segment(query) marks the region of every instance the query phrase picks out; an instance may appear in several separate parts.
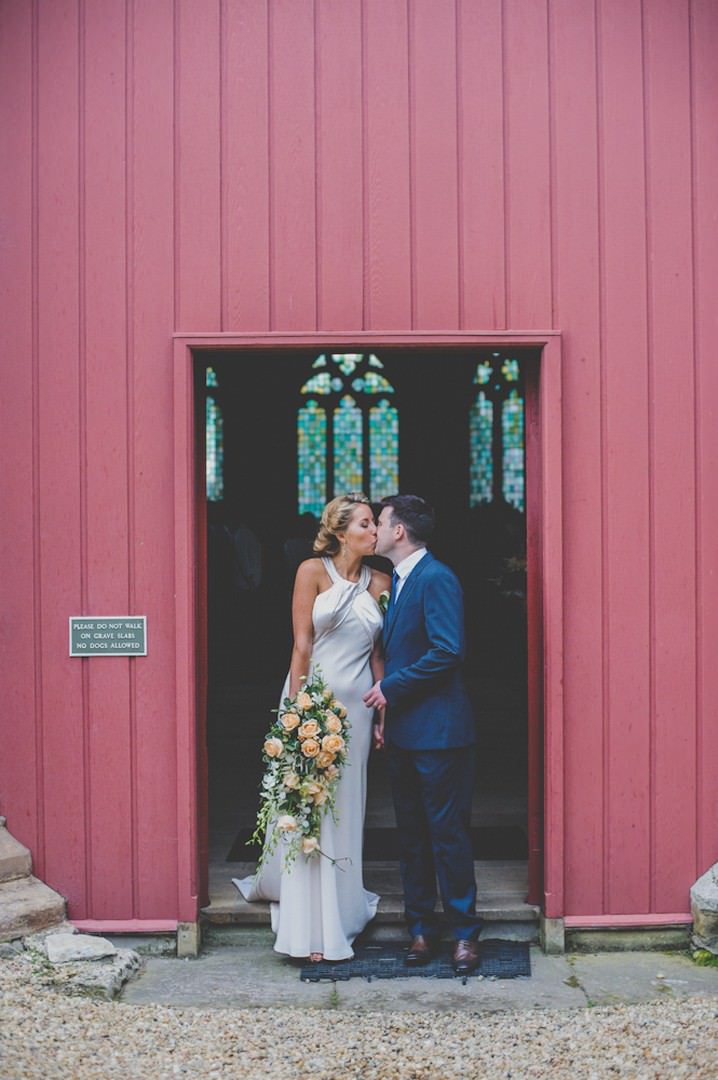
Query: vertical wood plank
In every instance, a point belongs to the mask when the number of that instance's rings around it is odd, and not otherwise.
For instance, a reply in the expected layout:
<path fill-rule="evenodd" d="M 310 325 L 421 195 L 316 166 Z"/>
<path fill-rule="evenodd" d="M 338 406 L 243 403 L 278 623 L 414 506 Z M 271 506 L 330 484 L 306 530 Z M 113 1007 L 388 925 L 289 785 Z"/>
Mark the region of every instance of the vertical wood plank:
<path fill-rule="evenodd" d="M 174 916 L 178 909 L 178 852 L 191 844 L 189 830 L 179 833 L 177 822 L 176 708 L 173 573 L 174 516 L 169 495 L 173 487 L 173 429 L 168 420 L 173 411 L 173 370 L 172 363 L 174 234 L 172 200 L 167 195 L 173 191 L 173 0 L 134 0 L 132 35 L 132 76 L 130 105 L 133 121 L 130 151 L 131 233 L 130 323 L 128 340 L 130 397 L 132 493 L 131 604 L 148 618 L 149 655 L 135 669 L 135 730 L 133 748 L 135 787 L 135 915 L 144 919 Z M 188 805 L 184 811 L 191 816 L 196 807 Z"/>
<path fill-rule="evenodd" d="M 222 161 L 223 234 L 223 325 L 225 329 L 248 330 L 266 330 L 269 326 L 269 140 L 268 117 L 268 1 L 264 0 L 250 4 L 237 0 L 226 0 L 223 6 Z"/>
<path fill-rule="evenodd" d="M 79 370 L 79 212 L 78 197 L 79 25 L 77 0 L 59 0 L 53 5 L 39 5 L 38 168 L 38 336 L 39 506 L 42 680 L 45 853 L 42 870 L 49 885 L 58 885 L 67 898 L 70 917 L 86 917 L 91 899 L 86 892 L 89 851 L 86 834 L 91 826 L 87 793 L 86 726 L 88 719 L 83 691 L 83 670 L 90 661 L 68 658 L 66 645 L 67 617 L 81 612 L 84 599 L 82 573 L 85 539 L 84 514 L 84 464 L 80 456 L 81 427 Z"/>
<path fill-rule="evenodd" d="M 316 329 L 316 274 L 315 107 L 314 79 L 315 49 L 312 0 L 274 0 L 270 7 L 270 73 L 271 277 L 271 325 L 274 330 Z"/>
<path fill-rule="evenodd" d="M 363 324 L 363 246 L 364 240 L 363 199 L 362 35 L 361 3 L 338 5 L 332 0 L 317 0 L 317 290 L 318 327 L 327 330 L 361 329 Z"/>
<path fill-rule="evenodd" d="M 365 257 L 366 265 L 366 327 L 373 330 L 406 329 L 412 325 L 411 279 L 413 260 L 410 231 L 410 202 L 409 144 L 407 17 L 405 0 L 365 0 L 364 58 L 366 147 L 365 151 L 366 219 Z"/>
<path fill-rule="evenodd" d="M 221 282 L 220 151 L 219 0 L 208 0 L 200 4 L 190 0 L 178 0 L 176 30 L 176 156 L 175 199 L 178 249 L 176 290 L 177 294 L 176 326 L 185 331 L 215 331 L 221 328 Z"/>
<path fill-rule="evenodd" d="M 718 67 L 715 62 L 715 50 L 718 39 L 718 7 L 710 0 L 693 0 L 691 45 L 693 65 L 693 190 L 696 394 L 697 514 L 697 604 L 698 681 L 696 707 L 698 728 L 697 747 L 697 874 L 703 873 L 715 860 L 718 849 L 718 788 L 714 769 L 718 758 L 718 726 L 715 722 L 715 703 L 718 699 L 718 666 L 715 662 L 715 643 L 718 639 L 718 603 L 715 596 L 718 577 L 718 458 L 718 372 L 713 355 L 718 333 L 718 310 L 715 299 L 718 276 L 718 248 L 715 243 L 716 215 L 715 193 L 718 189 L 718 134 L 715 122 L 715 104 L 718 99 Z"/>
<path fill-rule="evenodd" d="M 608 732 L 607 821 L 607 911 L 614 913 L 650 911 L 650 686 L 648 430 L 648 376 L 645 250 L 645 205 L 642 71 L 635 58 L 642 56 L 640 0 L 601 0 L 598 12 L 599 55 L 601 59 L 600 118 L 603 327 L 602 332 L 605 379 L 605 558 L 607 569 L 605 597 L 605 677 Z"/>
<path fill-rule="evenodd" d="M 459 189 L 460 328 L 506 328 L 504 198 L 504 103 L 501 91 L 503 75 L 502 32 L 502 0 L 458 0 L 457 9 L 459 143 L 458 148 Z"/>
<path fill-rule="evenodd" d="M 566 543 L 564 578 L 566 594 L 566 673 L 565 696 L 566 740 L 566 897 L 567 910 L 592 913 L 603 909 L 604 869 L 600 855 L 604 842 L 604 776 L 606 748 L 603 727 L 603 638 L 601 362 L 599 323 L 598 215 L 594 30 L 591 5 L 576 6 L 568 0 L 553 0 L 551 7 L 551 94 L 554 196 L 557 209 L 554 222 L 555 308 L 557 325 L 570 328 L 565 341 L 563 380 L 564 406 L 563 426 L 565 445 L 571 449 L 564 459 L 564 523 Z M 540 230 L 535 246 L 526 222 L 522 238 L 524 249 L 542 249 L 534 266 L 536 273 L 546 273 L 547 240 Z M 511 311 L 515 311 L 516 278 L 515 247 L 512 238 L 511 275 Z M 546 143 L 546 127 L 542 112 L 534 120 L 542 125 L 541 140 Z M 537 292 L 531 305 L 537 318 L 545 299 L 536 304 Z M 515 225 L 510 205 L 508 211 L 511 236 Z M 539 33 L 538 11 L 534 11 L 535 33 Z M 539 202 L 534 203 L 534 214 L 544 214 Z M 510 63 L 512 73 L 519 65 L 517 56 Z M 511 26 L 508 38 L 513 41 L 517 27 Z M 524 123 L 533 109 L 524 107 Z M 541 170 L 533 181 L 540 188 Z M 514 172 L 511 189 L 517 191 Z M 533 89 L 540 96 L 540 84 Z"/>
<path fill-rule="evenodd" d="M 36 699 L 36 679 L 29 669 L 29 660 L 35 653 L 37 595 L 35 581 L 35 536 L 33 507 L 39 495 L 35 485 L 34 426 L 33 239 L 34 212 L 33 143 L 33 6 L 17 1 L 0 5 L 0 161 L 0 212 L 3 222 L 2 256 L 0 260 L 0 294 L 8 317 L 4 322 L 7 377 L 0 398 L 0 455 L 5 465 L 2 475 L 3 528 L 0 532 L 0 564 L 3 568 L 2 598 L 2 678 L 5 718 L 0 766 L 0 813 L 7 817 L 9 830 L 32 851 L 37 866 L 42 866 L 41 829 L 39 800 L 42 778 L 37 775 L 42 759 L 39 703 Z"/>
<path fill-rule="evenodd" d="M 524 329 L 543 328 L 551 324 L 551 272 L 549 133 L 547 17 L 547 0 L 504 0 L 504 86 L 506 121 L 505 227 L 507 231 L 507 320 L 509 328 Z"/>
<path fill-rule="evenodd" d="M 691 215 L 689 45 L 687 6 L 668 0 L 657 0 L 644 8 L 648 198 L 649 344 L 651 359 L 651 473 L 654 666 L 653 796 L 655 878 L 653 901 L 655 911 L 681 911 L 686 904 L 685 886 L 695 879 L 695 801 L 684 797 L 695 785 L 695 545 L 694 398 Z"/>
<path fill-rule="evenodd" d="M 87 614 L 128 614 L 128 526 L 125 205 L 125 0 L 108 0 L 84 7 L 82 42 L 83 85 L 81 146 L 82 234 L 84 243 L 81 306 L 81 347 L 84 351 L 84 399 L 86 411 L 84 446 L 88 519 L 86 551 Z M 94 918 L 117 918 L 132 908 L 132 805 L 129 670 L 135 659 L 95 657 L 88 662 L 87 682 L 89 726 L 88 766 L 92 821 L 90 861 Z"/>
<path fill-rule="evenodd" d="M 456 24 L 454 0 L 416 0 L 409 7 L 410 28 L 411 150 L 413 185 L 413 221 L 414 328 L 454 330 L 459 325 L 457 131 L 456 73 Z"/>

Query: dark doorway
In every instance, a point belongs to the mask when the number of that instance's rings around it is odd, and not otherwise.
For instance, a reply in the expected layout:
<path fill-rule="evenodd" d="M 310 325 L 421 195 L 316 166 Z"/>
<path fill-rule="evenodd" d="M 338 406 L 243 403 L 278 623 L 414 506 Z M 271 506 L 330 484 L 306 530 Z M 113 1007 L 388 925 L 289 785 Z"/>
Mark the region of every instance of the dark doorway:
<path fill-rule="evenodd" d="M 438 529 L 431 549 L 459 574 L 465 593 L 468 655 L 466 670 L 479 721 L 479 767 L 473 813 L 477 858 L 522 864 L 527 856 L 527 664 L 525 511 L 515 492 L 519 469 L 509 470 L 505 442 L 504 402 L 510 394 L 519 399 L 523 425 L 524 371 L 537 361 L 535 350 L 472 349 L 375 350 L 392 389 L 391 403 L 399 412 L 399 488 L 423 494 L 436 506 Z M 296 560 L 310 548 L 311 530 L 299 510 L 297 464 L 297 417 L 302 387 L 317 369 L 318 350 L 308 350 L 211 353 L 197 358 L 197 390 L 210 399 L 208 422 L 222 425 L 221 497 L 207 501 L 208 627 L 207 747 L 209 788 L 210 896 L 213 907 L 233 904 L 235 897 L 230 881 L 254 855 L 243 843 L 252 828 L 261 773 L 260 746 L 286 673 L 291 645 L 290 602 Z M 381 754 L 370 760 L 366 859 L 379 865 L 396 859 L 390 791 Z M 329 477 L 335 467 L 329 431 Z M 361 486 L 372 482 L 365 462 Z M 368 444 L 368 413 L 365 409 L 364 434 Z M 376 891 L 387 891 L 380 873 Z"/>

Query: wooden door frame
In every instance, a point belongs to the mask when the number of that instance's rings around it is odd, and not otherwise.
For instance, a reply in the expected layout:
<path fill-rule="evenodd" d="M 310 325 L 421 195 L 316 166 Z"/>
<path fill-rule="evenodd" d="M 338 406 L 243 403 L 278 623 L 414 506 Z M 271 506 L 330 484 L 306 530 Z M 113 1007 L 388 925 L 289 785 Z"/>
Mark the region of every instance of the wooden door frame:
<path fill-rule="evenodd" d="M 205 597 L 198 582 L 197 559 L 205 557 L 198 541 L 197 469 L 194 364 L 196 353 L 254 350 L 380 351 L 389 348 L 453 349 L 470 347 L 533 348 L 541 357 L 526 373 L 526 428 L 529 763 L 529 901 L 540 905 L 546 918 L 561 918 L 564 913 L 563 585 L 561 386 L 562 382 L 561 337 L 558 331 L 426 333 L 422 332 L 198 333 L 174 334 L 174 452 L 176 705 L 178 797 L 178 894 L 180 919 L 193 922 L 206 898 L 206 777 L 206 763 L 198 763 L 197 745 L 204 730 L 203 688 L 206 684 L 206 654 L 200 638 L 205 618 Z"/>

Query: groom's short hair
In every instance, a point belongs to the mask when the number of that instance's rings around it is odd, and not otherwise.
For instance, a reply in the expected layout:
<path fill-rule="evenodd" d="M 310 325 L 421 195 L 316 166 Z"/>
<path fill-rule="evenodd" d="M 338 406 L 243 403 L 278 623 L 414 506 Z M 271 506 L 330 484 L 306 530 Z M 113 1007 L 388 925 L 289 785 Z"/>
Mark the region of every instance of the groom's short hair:
<path fill-rule="evenodd" d="M 391 508 L 392 523 L 400 522 L 404 527 L 408 538 L 414 543 L 426 543 L 433 532 L 435 523 L 435 516 L 433 508 L 426 500 L 419 496 L 398 494 L 381 499 L 381 506 Z"/>

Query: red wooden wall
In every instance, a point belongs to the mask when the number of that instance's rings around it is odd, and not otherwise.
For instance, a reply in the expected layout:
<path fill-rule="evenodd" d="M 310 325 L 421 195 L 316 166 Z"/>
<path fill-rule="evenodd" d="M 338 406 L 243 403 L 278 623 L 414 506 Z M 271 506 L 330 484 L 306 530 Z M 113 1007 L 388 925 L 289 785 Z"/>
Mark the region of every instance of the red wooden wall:
<path fill-rule="evenodd" d="M 718 370 L 711 354 L 717 328 L 718 4 L 707 0 L 4 0 L 0 5 L 0 268 L 3 310 L 3 452 L 6 513 L 0 526 L 4 697 L 0 800 L 12 831 L 31 847 L 39 874 L 67 895 L 74 918 L 149 920 L 192 916 L 192 901 L 177 870 L 187 860 L 188 812 L 177 800 L 172 477 L 172 333 L 199 331 L 561 330 L 563 343 L 564 686 L 565 914 L 579 916 L 686 912 L 689 884 L 718 857 L 717 601 L 718 547 Z M 149 616 L 151 651 L 146 660 L 71 660 L 65 655 L 68 614 L 141 611 Z"/>

